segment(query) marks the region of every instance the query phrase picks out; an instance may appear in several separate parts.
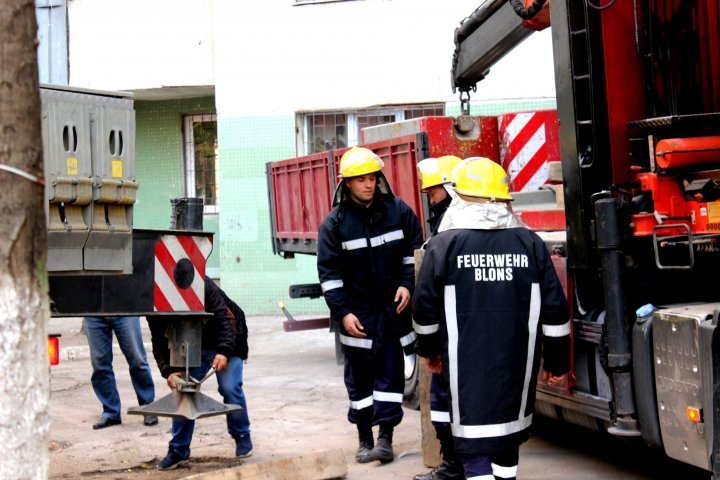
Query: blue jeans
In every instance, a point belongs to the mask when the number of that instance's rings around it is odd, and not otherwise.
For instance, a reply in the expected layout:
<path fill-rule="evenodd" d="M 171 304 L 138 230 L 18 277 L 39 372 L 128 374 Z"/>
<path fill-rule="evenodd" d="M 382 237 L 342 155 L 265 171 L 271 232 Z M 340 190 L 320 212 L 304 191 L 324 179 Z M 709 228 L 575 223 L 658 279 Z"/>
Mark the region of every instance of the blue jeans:
<path fill-rule="evenodd" d="M 242 388 L 243 382 L 243 359 L 234 356 L 229 358 L 227 367 L 220 372 L 216 373 L 218 384 L 218 390 L 226 404 L 235 404 L 242 407 L 241 411 L 228 414 L 227 419 L 228 433 L 234 438 L 250 434 L 250 423 L 247 411 L 246 399 Z M 195 421 L 174 416 L 172 423 L 172 438 L 169 443 L 169 450 L 186 459 L 190 456 L 190 449 Z M 203 350 L 201 357 L 201 366 L 190 370 L 190 374 L 193 378 L 201 380 L 210 368 L 215 356 L 215 352 L 211 350 Z"/>
<path fill-rule="evenodd" d="M 93 372 L 91 381 L 95 394 L 103 406 L 102 416 L 118 421 L 121 417 L 121 404 L 112 364 L 113 359 L 112 342 L 113 331 L 129 366 L 129 372 L 139 405 L 153 403 L 155 394 L 153 381 L 143 344 L 139 317 L 135 316 L 127 317 L 85 317 L 85 323 Z"/>

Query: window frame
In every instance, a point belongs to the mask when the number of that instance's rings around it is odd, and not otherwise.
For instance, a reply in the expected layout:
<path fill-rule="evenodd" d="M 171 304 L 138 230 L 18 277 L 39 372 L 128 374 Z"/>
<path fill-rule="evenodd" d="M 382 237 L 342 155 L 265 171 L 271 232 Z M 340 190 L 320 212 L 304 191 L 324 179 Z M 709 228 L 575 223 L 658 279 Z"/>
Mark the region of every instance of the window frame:
<path fill-rule="evenodd" d="M 183 165 L 184 189 L 186 197 L 193 198 L 197 196 L 196 187 L 196 177 L 194 139 L 194 132 L 193 123 L 200 121 L 213 121 L 217 124 L 217 112 L 207 112 L 201 113 L 193 113 L 183 114 L 182 121 L 182 130 L 184 162 Z M 204 203 L 203 214 L 219 214 L 219 205 L 208 205 Z M 215 168 L 215 197 L 219 202 L 219 168 Z M 216 162 L 219 166 L 218 154 L 216 152 Z M 216 129 L 216 140 L 217 138 L 217 127 Z"/>
<path fill-rule="evenodd" d="M 347 147 L 355 146 L 360 144 L 359 117 L 368 116 L 373 116 L 394 115 L 395 119 L 394 122 L 405 121 L 405 111 L 420 108 L 441 108 L 444 115 L 446 107 L 445 103 L 439 102 L 434 103 L 416 104 L 406 104 L 355 109 L 343 110 L 312 110 L 298 111 L 296 114 L 296 126 L 302 134 L 296 135 L 296 151 L 298 155 L 307 155 L 311 154 L 310 135 L 310 117 L 314 115 L 345 115 L 346 119 L 345 125 L 347 134 Z"/>

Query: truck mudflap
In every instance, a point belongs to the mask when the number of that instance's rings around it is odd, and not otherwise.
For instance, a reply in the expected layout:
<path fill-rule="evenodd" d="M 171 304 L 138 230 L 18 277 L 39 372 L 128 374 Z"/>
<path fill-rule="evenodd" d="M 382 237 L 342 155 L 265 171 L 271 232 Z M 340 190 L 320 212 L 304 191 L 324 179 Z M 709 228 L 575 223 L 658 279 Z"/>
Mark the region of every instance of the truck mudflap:
<path fill-rule="evenodd" d="M 719 303 L 707 304 L 678 305 L 654 311 L 652 334 L 653 338 L 655 378 L 658 416 L 664 450 L 669 457 L 718 473 L 717 467 L 720 450 L 718 416 L 715 412 L 720 406 L 718 399 L 720 384 L 720 348 L 717 329 Z"/>

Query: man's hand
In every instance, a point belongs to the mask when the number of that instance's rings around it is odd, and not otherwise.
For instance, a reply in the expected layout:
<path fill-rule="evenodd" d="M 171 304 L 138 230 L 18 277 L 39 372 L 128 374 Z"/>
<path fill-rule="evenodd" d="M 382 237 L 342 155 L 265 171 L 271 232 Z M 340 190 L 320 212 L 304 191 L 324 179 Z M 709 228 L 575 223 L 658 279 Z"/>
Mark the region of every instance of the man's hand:
<path fill-rule="evenodd" d="M 352 336 L 360 338 L 366 337 L 366 334 L 361 331 L 365 329 L 364 328 L 357 317 L 353 314 L 349 313 L 342 318 L 342 323 L 345 330 L 347 332 Z"/>
<path fill-rule="evenodd" d="M 217 354 L 214 359 L 212 365 L 213 369 L 217 372 L 219 372 L 225 369 L 228 363 L 228 361 L 227 357 L 221 354 Z"/>
<path fill-rule="evenodd" d="M 397 303 L 399 300 L 399 303 L 397 307 L 396 312 L 398 314 L 402 313 L 409 305 L 411 296 L 409 290 L 405 287 L 400 286 L 397 290 L 394 301 Z"/>
<path fill-rule="evenodd" d="M 173 381 L 173 377 L 181 377 L 181 373 L 179 372 L 174 372 L 169 375 L 167 379 L 167 383 L 169 387 L 172 391 L 176 389 L 176 385 L 174 379 Z"/>
<path fill-rule="evenodd" d="M 442 364 L 440 356 L 436 356 L 434 357 L 425 359 L 426 365 L 428 369 L 431 373 L 438 374 L 442 374 Z"/>

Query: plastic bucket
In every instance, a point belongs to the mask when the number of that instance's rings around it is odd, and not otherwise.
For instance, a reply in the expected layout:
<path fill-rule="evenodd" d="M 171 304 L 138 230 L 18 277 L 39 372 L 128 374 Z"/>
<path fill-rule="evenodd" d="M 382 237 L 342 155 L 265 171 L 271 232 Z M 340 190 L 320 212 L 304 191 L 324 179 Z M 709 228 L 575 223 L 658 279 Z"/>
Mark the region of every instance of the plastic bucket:
<path fill-rule="evenodd" d="M 203 217 L 204 203 L 202 198 L 177 198 L 170 200 L 172 210 L 171 229 L 180 230 L 203 230 Z"/>

